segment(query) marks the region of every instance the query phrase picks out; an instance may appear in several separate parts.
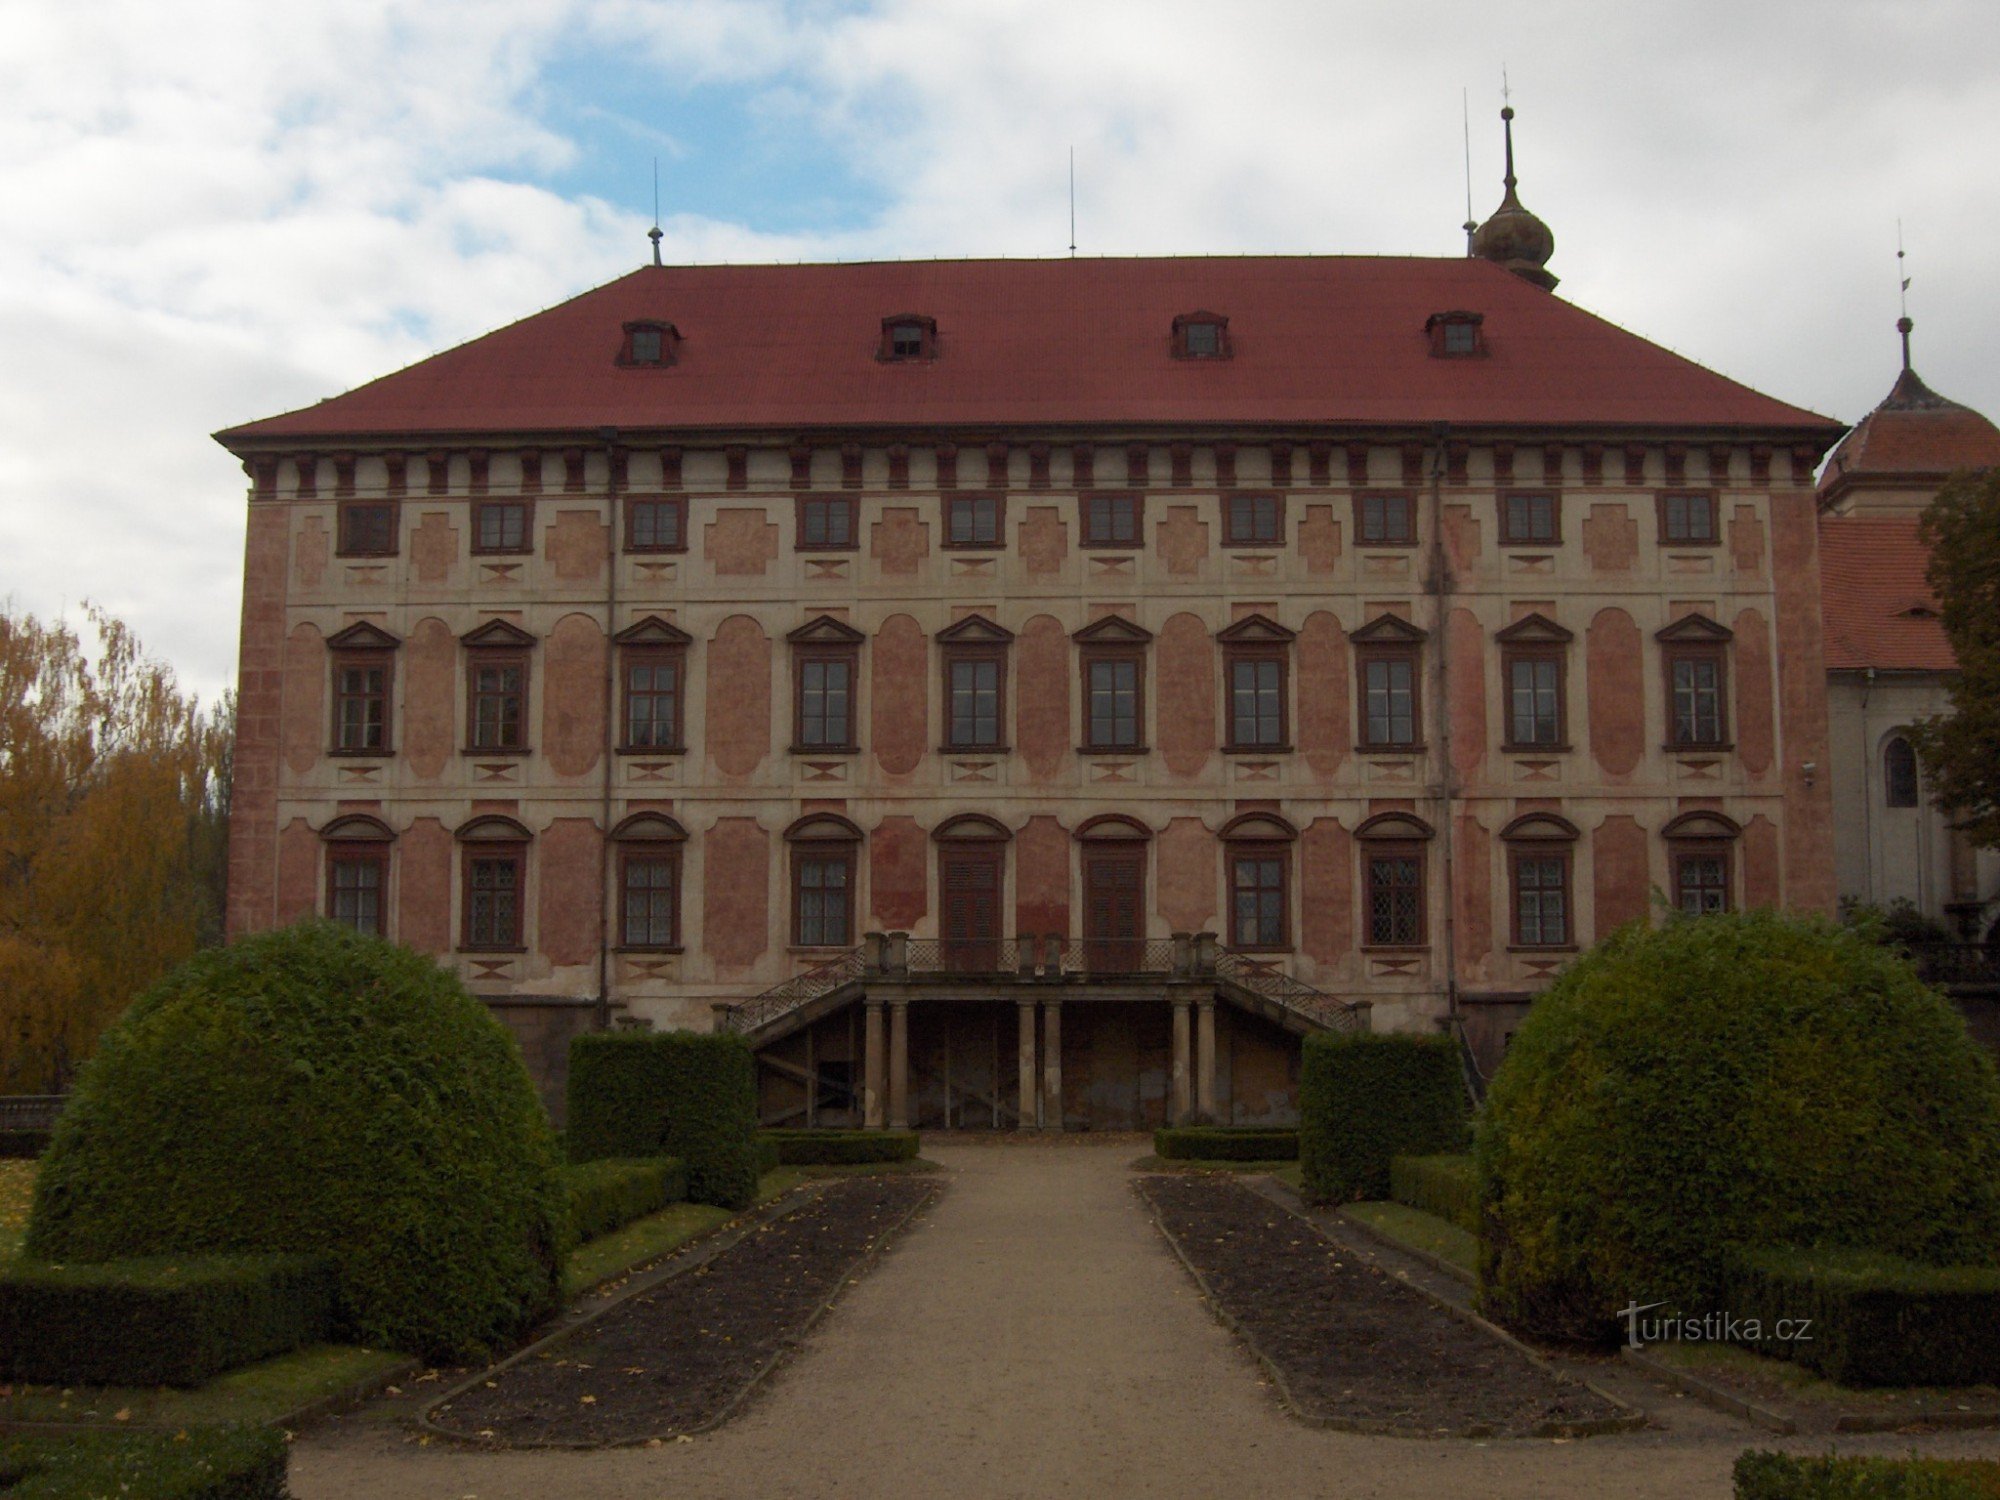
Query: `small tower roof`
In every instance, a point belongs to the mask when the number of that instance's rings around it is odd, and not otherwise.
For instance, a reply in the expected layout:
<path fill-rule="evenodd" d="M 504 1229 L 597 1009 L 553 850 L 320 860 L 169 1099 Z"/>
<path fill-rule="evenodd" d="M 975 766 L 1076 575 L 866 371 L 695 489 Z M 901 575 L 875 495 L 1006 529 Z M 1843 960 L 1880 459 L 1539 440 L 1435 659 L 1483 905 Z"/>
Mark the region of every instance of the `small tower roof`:
<path fill-rule="evenodd" d="M 1921 508 L 1949 475 L 1960 470 L 2000 467 L 2000 428 L 1979 412 L 1932 391 L 1914 370 L 1910 356 L 1911 321 L 1906 315 L 1896 324 L 1902 337 L 1903 366 L 1889 394 L 1838 444 L 1822 473 L 1818 488 L 1821 507 L 1852 509 L 1856 491 L 1887 490 L 1907 492 L 1900 502 L 1890 501 L 1891 509 Z M 1864 509 L 1880 508 L 1874 501 Z"/>
<path fill-rule="evenodd" d="M 1546 224 L 1522 205 L 1518 197 L 1511 131 L 1514 112 L 1510 105 L 1502 108 L 1506 166 L 1503 201 L 1492 215 L 1471 234 L 1471 254 L 1499 264 L 1537 286 L 1552 291 L 1559 279 L 1545 268 L 1554 251 L 1554 235 Z"/>

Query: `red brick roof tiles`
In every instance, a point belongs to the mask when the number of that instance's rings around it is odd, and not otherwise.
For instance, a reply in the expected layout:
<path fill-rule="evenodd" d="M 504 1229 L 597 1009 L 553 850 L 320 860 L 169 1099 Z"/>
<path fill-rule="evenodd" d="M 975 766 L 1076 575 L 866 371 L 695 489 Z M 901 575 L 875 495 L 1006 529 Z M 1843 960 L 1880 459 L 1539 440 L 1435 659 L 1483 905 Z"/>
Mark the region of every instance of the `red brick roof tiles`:
<path fill-rule="evenodd" d="M 1831 670 L 1951 670 L 1955 662 L 1936 612 L 1936 600 L 1925 578 L 1928 553 L 1918 536 L 1918 517 L 1824 517 L 1819 530 L 1826 665 Z"/>

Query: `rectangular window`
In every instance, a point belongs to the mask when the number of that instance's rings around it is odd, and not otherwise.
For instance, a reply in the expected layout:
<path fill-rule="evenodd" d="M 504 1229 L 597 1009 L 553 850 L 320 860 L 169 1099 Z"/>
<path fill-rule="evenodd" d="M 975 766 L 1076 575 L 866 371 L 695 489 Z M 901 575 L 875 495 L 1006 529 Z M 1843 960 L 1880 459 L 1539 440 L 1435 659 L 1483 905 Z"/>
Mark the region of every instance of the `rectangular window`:
<path fill-rule="evenodd" d="M 1001 743 L 1003 662 L 997 655 L 955 655 L 948 661 L 948 749 L 997 748 Z"/>
<path fill-rule="evenodd" d="M 1280 497 L 1270 494 L 1242 494 L 1226 496 L 1224 504 L 1224 542 L 1228 545 L 1278 546 L 1283 542 L 1283 509 Z"/>
<path fill-rule="evenodd" d="M 844 946 L 851 943 L 854 852 L 850 847 L 820 848 L 797 845 L 794 858 L 795 884 L 794 944 L 806 947 Z"/>
<path fill-rule="evenodd" d="M 1659 499 L 1660 541 L 1680 545 L 1703 545 L 1715 543 L 1719 538 L 1716 511 L 1716 496 L 1705 492 L 1663 494 Z"/>
<path fill-rule="evenodd" d="M 685 499 L 672 497 L 634 497 L 627 500 L 625 550 L 629 552 L 678 552 L 686 549 Z"/>
<path fill-rule="evenodd" d="M 529 551 L 529 502 L 516 500 L 487 500 L 475 502 L 473 551 L 477 553 L 517 553 Z"/>
<path fill-rule="evenodd" d="M 1442 324 L 1442 352 L 1449 356 L 1464 356 L 1474 354 L 1478 349 L 1479 324 L 1466 320 L 1450 320 Z"/>
<path fill-rule="evenodd" d="M 1422 946 L 1425 930 L 1423 854 L 1419 848 L 1371 850 L 1366 859 L 1369 945 L 1383 947 Z"/>
<path fill-rule="evenodd" d="M 1087 494 L 1082 501 L 1082 545 L 1094 547 L 1138 547 L 1141 542 L 1141 521 L 1142 497 L 1135 493 Z"/>
<path fill-rule="evenodd" d="M 472 653 L 469 663 L 469 749 L 516 751 L 525 749 L 526 690 L 528 666 L 525 656 L 486 651 Z"/>
<path fill-rule="evenodd" d="M 801 653 L 796 659 L 798 745 L 803 748 L 848 750 L 854 748 L 854 737 L 852 693 L 856 662 L 852 654 Z"/>
<path fill-rule="evenodd" d="M 1415 544 L 1414 505 L 1413 497 L 1406 493 L 1367 493 L 1356 496 L 1356 536 L 1364 546 L 1402 546 Z"/>
<path fill-rule="evenodd" d="M 1137 749 L 1141 743 L 1142 706 L 1141 695 L 1141 662 L 1136 656 L 1097 656 L 1086 661 L 1086 749 Z"/>
<path fill-rule="evenodd" d="M 1509 493 L 1501 497 L 1501 542 L 1506 545 L 1554 545 L 1560 542 L 1559 510 L 1556 496 L 1550 493 Z"/>
<path fill-rule="evenodd" d="M 344 556 L 390 556 L 397 552 L 396 505 L 389 501 L 345 501 L 340 503 L 338 513 L 338 554 Z"/>
<path fill-rule="evenodd" d="M 1725 743 L 1725 722 L 1723 710 L 1723 664 L 1719 654 L 1705 651 L 1698 654 L 1683 651 L 1670 654 L 1667 661 L 1671 699 L 1670 708 L 1674 747 L 1719 747 Z"/>
<path fill-rule="evenodd" d="M 367 846 L 356 847 L 335 845 L 328 848 L 327 913 L 330 919 L 364 934 L 378 937 L 386 935 L 383 919 L 388 857 L 383 850 Z"/>
<path fill-rule="evenodd" d="M 1417 660 L 1413 652 L 1371 652 L 1363 656 L 1362 744 L 1367 747 L 1413 747 L 1418 744 L 1419 726 L 1417 687 Z"/>
<path fill-rule="evenodd" d="M 1231 945 L 1240 948 L 1282 949 L 1288 946 L 1287 855 L 1280 849 L 1233 852 L 1231 860 Z"/>
<path fill-rule="evenodd" d="M 1513 856 L 1514 942 L 1523 947 L 1564 947 L 1571 943 L 1568 895 L 1569 859 L 1563 852 L 1519 852 Z"/>
<path fill-rule="evenodd" d="M 1718 849 L 1678 852 L 1674 858 L 1674 866 L 1677 904 L 1684 913 L 1695 915 L 1724 912 L 1730 908 L 1728 856 Z"/>
<path fill-rule="evenodd" d="M 335 752 L 353 754 L 388 753 L 390 663 L 386 654 L 335 656 L 334 660 Z"/>
<path fill-rule="evenodd" d="M 1003 499 L 998 494 L 960 494 L 945 497 L 946 518 L 945 541 L 947 546 L 962 548 L 999 547 L 1003 541 Z"/>
<path fill-rule="evenodd" d="M 1229 748 L 1280 748 L 1286 743 L 1285 664 L 1282 656 L 1233 654 L 1228 663 L 1230 694 L 1229 723 Z"/>
<path fill-rule="evenodd" d="M 1508 693 L 1508 747 L 1558 747 L 1564 742 L 1563 661 L 1557 654 L 1509 654 L 1505 657 Z"/>
<path fill-rule="evenodd" d="M 851 550 L 856 546 L 857 526 L 857 500 L 853 495 L 806 495 L 798 499 L 798 535 L 797 546 L 799 550 Z"/>
<path fill-rule="evenodd" d="M 678 947 L 679 877 L 679 854 L 677 849 L 662 848 L 649 850 L 630 849 L 621 856 L 622 917 L 619 940 L 624 948 L 669 949 Z"/>
<path fill-rule="evenodd" d="M 677 750 L 682 748 L 682 653 L 675 649 L 626 648 L 622 656 L 624 747 L 633 750 Z"/>
<path fill-rule="evenodd" d="M 522 947 L 522 881 L 525 852 L 517 845 L 488 846 L 468 845 L 465 853 L 463 947 L 469 950 L 515 951 Z"/>

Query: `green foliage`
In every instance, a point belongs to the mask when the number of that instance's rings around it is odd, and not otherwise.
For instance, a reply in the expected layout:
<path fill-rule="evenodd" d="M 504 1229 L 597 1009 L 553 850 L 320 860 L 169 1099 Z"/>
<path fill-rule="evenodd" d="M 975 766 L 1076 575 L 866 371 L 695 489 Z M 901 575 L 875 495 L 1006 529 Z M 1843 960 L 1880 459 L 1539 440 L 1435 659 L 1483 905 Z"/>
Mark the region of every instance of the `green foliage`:
<path fill-rule="evenodd" d="M 766 1138 L 762 1134 L 752 1139 L 752 1150 L 755 1168 L 760 1179 L 781 1166 L 780 1152 L 777 1142 Z"/>
<path fill-rule="evenodd" d="M 1672 920 L 1655 932 L 1634 923 L 1571 964 L 1529 1012 L 1490 1088 L 1476 1146 L 1482 1209 L 1482 1289 L 1487 1311 L 1520 1330 L 1559 1340 L 1604 1341 L 1615 1337 L 1616 1308 L 1663 1301 L 1687 1316 L 1715 1310 L 1723 1268 L 1743 1249 L 1785 1244 L 1879 1249 L 1927 1264 L 1992 1263 L 2000 1253 L 2000 1078 L 1949 1003 L 1923 986 L 1897 953 L 1819 919 L 1758 912 Z"/>
<path fill-rule="evenodd" d="M 1945 484 L 1923 516 L 1920 534 L 1931 553 L 1927 576 L 1939 602 L 1941 622 L 1959 669 L 1947 679 L 1950 713 L 1915 726 L 1911 737 L 1927 773 L 1928 792 L 1981 847 L 2000 847 L 2000 759 L 1992 751 L 2000 741 L 2000 572 L 1992 564 L 2000 554 L 2000 469 L 1982 474 L 1960 473 Z"/>
<path fill-rule="evenodd" d="M 1448 1221 L 1471 1234 L 1478 1235 L 1480 1226 L 1478 1181 L 1473 1159 L 1469 1154 L 1444 1154 L 1422 1156 L 1398 1155 L 1391 1162 L 1391 1197 L 1397 1202 Z"/>
<path fill-rule="evenodd" d="M 327 1338 L 333 1319 L 334 1285 L 330 1264 L 314 1257 L 276 1255 L 142 1260 L 62 1266 L 18 1259 L 0 1267 L 0 1379 L 63 1385 L 196 1386 L 222 1371 Z"/>
<path fill-rule="evenodd" d="M 0 1130 L 0 1159 L 32 1159 L 40 1156 L 47 1149 L 51 1133 L 43 1130 Z"/>
<path fill-rule="evenodd" d="M 197 1253 L 323 1253 L 336 1267 L 340 1337 L 435 1358 L 462 1357 L 511 1337 L 555 1302 L 566 1213 L 550 1129 L 511 1035 L 447 972 L 414 952 L 315 921 L 200 954 L 136 1002 L 84 1071 L 40 1167 L 25 1251 L 43 1260 L 90 1261 Z"/>
<path fill-rule="evenodd" d="M 1990 1461 L 1902 1459 L 1868 1457 L 1806 1457 L 1753 1449 L 1740 1455 L 1733 1470 L 1735 1500 L 2000 1500 L 2000 1463 Z"/>
<path fill-rule="evenodd" d="M 1742 1252 L 1726 1271 L 1724 1302 L 1733 1319 L 1756 1319 L 1764 1338 L 1750 1345 L 1759 1352 L 1794 1361 L 1842 1385 L 1954 1386 L 2000 1382 L 2000 1266 L 1927 1267 L 1871 1252 L 1767 1249 Z M 1775 1335 L 1782 1320 L 1795 1329 L 1810 1321 L 1809 1338 L 1781 1342 Z"/>
<path fill-rule="evenodd" d="M 1948 944 L 1957 941 L 1955 934 L 1943 924 L 1925 914 L 1909 898 L 1899 897 L 1883 906 L 1844 896 L 1840 902 L 1839 914 L 1842 924 L 1853 928 L 1872 940 L 1907 951 L 1935 944 Z"/>
<path fill-rule="evenodd" d="M 1248 1127 L 1193 1126 L 1160 1128 L 1154 1132 L 1154 1153 L 1164 1160 L 1257 1161 L 1282 1161 L 1299 1159 L 1299 1132 L 1295 1129 L 1275 1129 Z"/>
<path fill-rule="evenodd" d="M 915 1160 L 919 1150 L 919 1135 L 913 1131 L 869 1130 L 797 1130 L 760 1131 L 758 1141 L 769 1145 L 776 1155 L 775 1165 L 845 1165 Z"/>
<path fill-rule="evenodd" d="M 670 1157 L 635 1159 L 606 1158 L 562 1167 L 562 1175 L 568 1199 L 573 1243 L 587 1243 L 686 1197 L 686 1172 L 681 1162 Z"/>
<path fill-rule="evenodd" d="M 67 1433 L 60 1436 L 0 1438 L 0 1490 L 11 1500 L 107 1500 L 124 1495 L 152 1500 L 286 1500 L 287 1449 L 284 1434 L 270 1428 L 200 1428 L 172 1433 L 112 1432 Z"/>
<path fill-rule="evenodd" d="M 568 1092 L 568 1145 L 573 1161 L 670 1154 L 686 1162 L 689 1200 L 732 1208 L 745 1208 L 756 1198 L 761 1154 L 752 1139 L 756 1124 L 755 1063 L 748 1042 L 732 1034 L 617 1032 L 580 1035 L 571 1044 Z"/>
<path fill-rule="evenodd" d="M 1428 1154 L 1462 1149 L 1465 1143 L 1467 1105 L 1455 1042 L 1442 1035 L 1364 1033 L 1357 1035 L 1318 1035 L 1305 1038 L 1300 1089 L 1299 1148 L 1305 1199 L 1317 1203 L 1386 1198 L 1389 1192 L 1391 1159 L 1400 1154 Z"/>

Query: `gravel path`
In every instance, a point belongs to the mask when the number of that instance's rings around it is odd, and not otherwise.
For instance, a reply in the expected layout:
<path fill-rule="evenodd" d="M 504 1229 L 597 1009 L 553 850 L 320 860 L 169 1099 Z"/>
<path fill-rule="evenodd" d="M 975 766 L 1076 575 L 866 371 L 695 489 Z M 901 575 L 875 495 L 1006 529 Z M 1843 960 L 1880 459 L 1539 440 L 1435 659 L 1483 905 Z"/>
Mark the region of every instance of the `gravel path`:
<path fill-rule="evenodd" d="M 1082 1497 L 1252 1495 L 1368 1497 L 1727 1497 L 1734 1455 L 1775 1441 L 1685 1400 L 1635 1387 L 1664 1425 L 1655 1431 L 1577 1440 L 1419 1441 L 1316 1431 L 1285 1418 L 1232 1336 L 1214 1320 L 1145 1217 L 1125 1171 L 1144 1143 L 953 1144 L 933 1136 L 925 1153 L 953 1170 L 954 1184 L 820 1326 L 807 1346 L 732 1424 L 699 1439 L 595 1453 L 487 1453 L 419 1443 L 396 1424 L 393 1404 L 323 1425 L 300 1440 L 291 1471 L 298 1500 L 523 1500 L 685 1497 Z M 2000 1444 L 1989 1434 L 1922 1440 L 1927 1453 L 1991 1456 Z M 1911 1438 L 1851 1444 L 1853 1451 L 1908 1452 Z"/>

